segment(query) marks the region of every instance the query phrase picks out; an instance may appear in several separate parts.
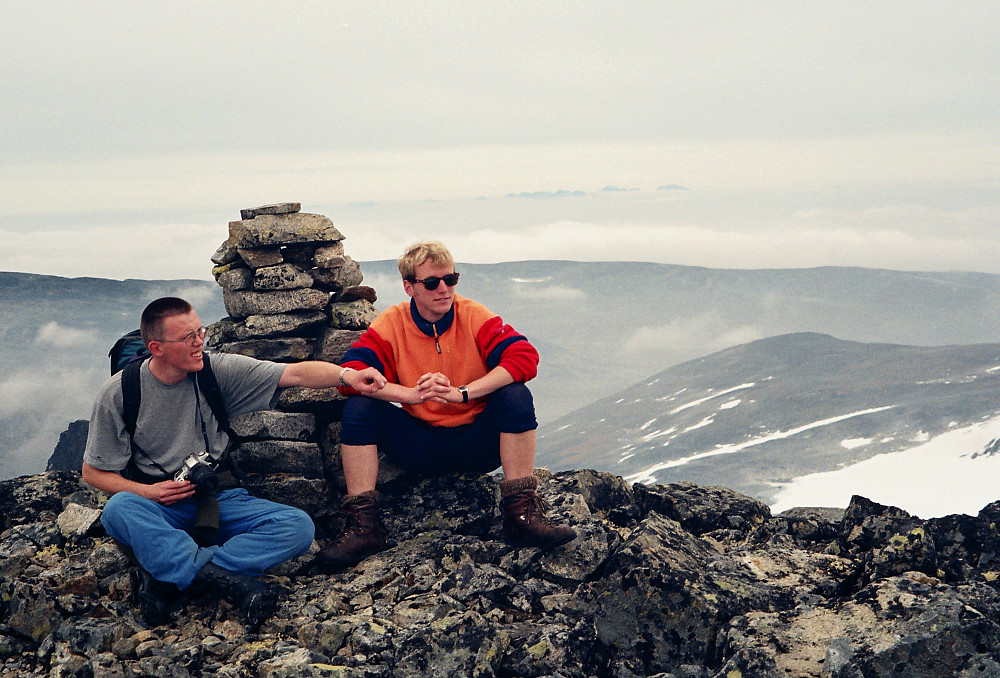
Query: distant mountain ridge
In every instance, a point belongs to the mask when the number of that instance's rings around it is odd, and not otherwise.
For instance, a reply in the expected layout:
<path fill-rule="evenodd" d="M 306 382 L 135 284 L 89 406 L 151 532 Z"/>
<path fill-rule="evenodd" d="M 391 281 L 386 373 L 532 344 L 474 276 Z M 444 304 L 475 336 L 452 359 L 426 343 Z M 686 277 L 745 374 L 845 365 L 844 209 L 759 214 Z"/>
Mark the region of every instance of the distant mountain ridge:
<path fill-rule="evenodd" d="M 921 273 L 849 268 L 830 268 L 744 271 L 623 262 L 524 261 L 493 264 L 457 264 L 462 276 L 458 293 L 480 300 L 523 333 L 538 347 L 542 358 L 538 377 L 531 384 L 540 423 L 544 426 L 562 416 L 619 391 L 669 367 L 725 348 L 771 336 L 805 331 L 823 333 L 853 341 L 932 345 L 1000 342 L 1000 276 L 974 273 Z M 168 293 L 189 298 L 207 324 L 225 316 L 220 289 L 212 280 L 142 281 L 0 273 L 0 478 L 42 471 L 60 435 L 71 421 L 88 417 L 94 392 L 107 375 L 107 349 L 118 335 L 136 326 L 140 310 L 151 299 Z M 365 282 L 378 291 L 380 308 L 405 299 L 394 261 L 360 262 Z M 539 465 L 553 466 L 545 453 L 539 455 Z"/>
<path fill-rule="evenodd" d="M 969 425 L 1000 415 L 1000 344 L 930 347 L 850 342 L 815 333 L 799 333 L 758 340 L 671 367 L 631 387 L 541 427 L 538 448 L 554 469 L 580 468 L 581 464 L 616 473 L 632 481 L 664 483 L 681 480 L 729 487 L 767 501 L 774 498 L 778 484 L 810 473 L 833 470 L 880 454 L 908 449 L 955 428 Z"/>
<path fill-rule="evenodd" d="M 0 272 L 0 479 L 42 471 L 60 436 L 71 421 L 90 417 L 90 407 L 99 385 L 109 376 L 108 349 L 121 334 L 137 327 L 140 313 L 148 302 L 160 296 L 173 295 L 189 299 L 196 307 L 204 323 L 214 322 L 225 315 L 220 288 L 214 282 L 197 280 L 148 281 L 89 278 L 68 278 L 33 274 Z"/>

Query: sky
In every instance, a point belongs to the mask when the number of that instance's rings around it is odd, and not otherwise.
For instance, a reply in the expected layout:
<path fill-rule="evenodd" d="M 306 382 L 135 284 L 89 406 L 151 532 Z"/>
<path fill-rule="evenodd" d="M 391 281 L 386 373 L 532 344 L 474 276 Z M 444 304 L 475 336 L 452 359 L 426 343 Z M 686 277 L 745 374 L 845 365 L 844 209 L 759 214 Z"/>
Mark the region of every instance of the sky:
<path fill-rule="evenodd" d="M 242 208 L 287 201 L 331 218 L 346 237 L 347 252 L 358 261 L 394 258 L 415 239 L 441 238 L 459 261 L 482 263 L 528 259 L 633 260 L 723 268 L 789 268 L 833 265 L 914 270 L 972 270 L 1000 275 L 1000 4 L 993 0 L 857 2 L 592 2 L 312 2 L 102 2 L 56 1 L 0 4 L 0 270 L 68 276 L 160 279 L 211 278 L 211 256 Z"/>

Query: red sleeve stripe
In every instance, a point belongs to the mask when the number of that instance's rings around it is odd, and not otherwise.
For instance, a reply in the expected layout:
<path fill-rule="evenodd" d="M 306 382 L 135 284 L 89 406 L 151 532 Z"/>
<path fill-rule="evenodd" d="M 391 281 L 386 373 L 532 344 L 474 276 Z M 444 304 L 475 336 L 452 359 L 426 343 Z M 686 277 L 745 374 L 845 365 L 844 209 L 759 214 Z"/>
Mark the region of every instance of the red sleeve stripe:
<path fill-rule="evenodd" d="M 515 331 L 510 325 L 505 325 L 499 316 L 494 316 L 485 322 L 478 331 L 476 340 L 483 362 L 491 369 L 499 365 L 505 368 L 516 381 L 526 382 L 536 376 L 539 357 L 537 351 L 524 336 Z"/>
<path fill-rule="evenodd" d="M 370 328 L 345 352 L 340 364 L 345 367 L 351 367 L 357 369 L 363 369 L 367 367 L 375 367 L 391 382 L 398 381 L 396 367 L 393 361 L 391 345 L 387 342 L 375 331 Z M 353 389 L 340 387 L 340 391 L 346 395 L 354 393 Z"/>

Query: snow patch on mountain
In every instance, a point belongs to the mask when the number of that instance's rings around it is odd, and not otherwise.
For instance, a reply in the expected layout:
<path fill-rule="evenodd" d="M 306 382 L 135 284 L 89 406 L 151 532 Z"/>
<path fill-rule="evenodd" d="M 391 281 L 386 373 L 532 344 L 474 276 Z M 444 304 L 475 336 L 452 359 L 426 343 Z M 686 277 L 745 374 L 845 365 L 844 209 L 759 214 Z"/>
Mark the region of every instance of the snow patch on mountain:
<path fill-rule="evenodd" d="M 805 475 L 781 485 L 771 509 L 776 513 L 798 506 L 847 507 L 852 495 L 861 495 L 879 503 L 896 506 L 924 519 L 956 513 L 977 514 L 981 508 L 997 499 L 1000 476 L 1000 414 L 984 421 L 950 431 L 929 439 L 921 445 L 897 452 L 878 455 L 839 470 Z"/>
<path fill-rule="evenodd" d="M 751 388 L 756 384 L 751 382 L 738 385 L 712 394 L 705 397 L 688 402 L 670 411 L 670 414 L 676 414 L 682 411 L 699 405 L 708 401 L 736 391 Z"/>
<path fill-rule="evenodd" d="M 873 439 L 869 438 L 854 438 L 850 439 L 841 440 L 840 446 L 848 450 L 866 446 L 871 443 Z"/>
<path fill-rule="evenodd" d="M 784 431 L 780 431 L 751 439 L 737 444 L 718 445 L 715 449 L 656 464 L 635 474 L 630 475 L 625 478 L 630 483 L 639 483 L 652 484 L 657 482 L 655 474 L 659 471 L 684 465 L 694 461 L 710 457 L 737 453 L 751 447 L 761 445 L 773 441 L 788 438 L 809 430 L 826 426 L 850 419 L 887 410 L 895 406 L 892 405 L 867 409 L 833 417 L 810 423 Z"/>

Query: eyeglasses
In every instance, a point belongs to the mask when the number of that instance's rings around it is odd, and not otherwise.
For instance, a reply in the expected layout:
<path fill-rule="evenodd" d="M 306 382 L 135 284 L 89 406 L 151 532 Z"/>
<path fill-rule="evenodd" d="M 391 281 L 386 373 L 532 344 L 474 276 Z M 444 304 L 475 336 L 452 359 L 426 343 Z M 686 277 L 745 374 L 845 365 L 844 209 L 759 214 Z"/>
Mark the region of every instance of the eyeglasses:
<path fill-rule="evenodd" d="M 203 326 L 189 333 L 181 339 L 175 340 L 155 340 L 161 343 L 185 343 L 192 346 L 196 343 L 196 341 L 205 338 L 207 331 L 207 327 Z"/>
<path fill-rule="evenodd" d="M 411 284 L 423 284 L 428 291 L 436 290 L 442 280 L 443 280 L 447 287 L 453 287 L 458 284 L 460 274 L 458 272 L 454 272 L 441 277 L 433 276 L 422 279 L 416 279 L 414 278 L 410 280 Z"/>

